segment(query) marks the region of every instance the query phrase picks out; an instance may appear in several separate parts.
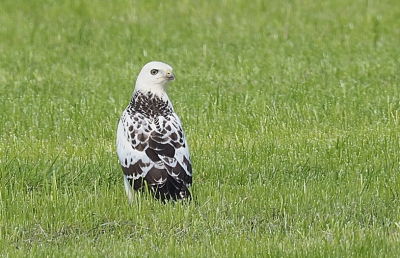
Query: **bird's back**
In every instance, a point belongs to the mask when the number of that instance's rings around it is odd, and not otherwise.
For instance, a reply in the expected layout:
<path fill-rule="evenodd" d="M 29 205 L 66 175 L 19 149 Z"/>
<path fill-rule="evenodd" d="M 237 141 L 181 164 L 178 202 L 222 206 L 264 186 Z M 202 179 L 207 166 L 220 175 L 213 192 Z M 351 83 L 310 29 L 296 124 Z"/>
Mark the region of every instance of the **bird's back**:
<path fill-rule="evenodd" d="M 179 117 L 175 114 L 172 106 L 167 96 L 161 98 L 155 94 L 148 92 L 135 91 L 130 103 L 123 113 L 119 122 L 117 133 L 117 152 L 124 174 L 126 188 L 128 183 L 136 190 L 146 189 L 145 185 L 154 193 L 155 197 L 162 200 L 190 198 L 190 194 L 189 187 L 192 181 L 192 170 L 189 151 L 182 127 Z"/>

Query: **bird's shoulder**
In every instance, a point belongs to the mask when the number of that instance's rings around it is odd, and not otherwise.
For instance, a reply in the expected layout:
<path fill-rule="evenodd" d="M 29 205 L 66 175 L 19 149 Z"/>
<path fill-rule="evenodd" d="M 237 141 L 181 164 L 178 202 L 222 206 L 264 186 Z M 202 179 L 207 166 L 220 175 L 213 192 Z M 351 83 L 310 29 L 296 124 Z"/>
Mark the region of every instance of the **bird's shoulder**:
<path fill-rule="evenodd" d="M 142 115 L 146 118 L 155 118 L 161 116 L 168 116 L 174 113 L 172 105 L 167 95 L 160 95 L 150 92 L 135 91 L 128 106 L 126 110 L 129 115 L 133 117 L 134 115 L 138 116 Z"/>

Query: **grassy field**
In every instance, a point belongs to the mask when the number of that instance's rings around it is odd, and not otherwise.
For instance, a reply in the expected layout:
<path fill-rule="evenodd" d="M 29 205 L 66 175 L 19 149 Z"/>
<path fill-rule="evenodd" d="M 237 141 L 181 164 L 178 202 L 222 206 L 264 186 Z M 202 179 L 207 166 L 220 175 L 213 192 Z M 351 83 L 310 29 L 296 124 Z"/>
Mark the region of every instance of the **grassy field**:
<path fill-rule="evenodd" d="M 0 8 L 0 256 L 7 257 L 400 257 L 400 5 L 397 0 L 274 1 L 172 1 L 86 0 L 48 1 L 1 0 Z M 136 76 L 144 64 L 152 60 L 161 60 L 173 66 L 177 80 L 169 85 L 169 95 L 183 123 L 191 151 L 194 170 L 193 192 L 198 203 L 165 205 L 139 195 L 129 206 L 123 187 L 122 174 L 115 151 L 116 124 L 132 93 Z"/>

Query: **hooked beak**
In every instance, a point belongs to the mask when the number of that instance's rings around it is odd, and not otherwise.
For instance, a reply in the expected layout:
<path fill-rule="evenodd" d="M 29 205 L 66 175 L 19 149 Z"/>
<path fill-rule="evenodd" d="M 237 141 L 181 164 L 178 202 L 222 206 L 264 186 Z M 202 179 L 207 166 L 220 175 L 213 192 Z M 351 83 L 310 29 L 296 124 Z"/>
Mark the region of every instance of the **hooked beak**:
<path fill-rule="evenodd" d="M 173 72 L 168 70 L 166 76 L 167 79 L 170 80 L 175 80 L 175 76 L 174 76 Z"/>

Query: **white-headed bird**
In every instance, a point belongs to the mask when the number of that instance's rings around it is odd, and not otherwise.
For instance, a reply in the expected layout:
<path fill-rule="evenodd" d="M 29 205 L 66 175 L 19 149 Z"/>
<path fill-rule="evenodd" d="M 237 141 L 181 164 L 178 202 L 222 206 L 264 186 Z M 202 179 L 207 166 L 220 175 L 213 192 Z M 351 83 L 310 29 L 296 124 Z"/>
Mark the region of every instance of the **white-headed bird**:
<path fill-rule="evenodd" d="M 189 187 L 192 182 L 192 169 L 189 151 L 180 119 L 174 111 L 172 104 L 166 92 L 166 88 L 170 81 L 175 79 L 172 67 L 162 62 L 153 61 L 146 64 L 139 73 L 131 100 L 121 117 L 118 124 L 116 146 L 119 159 L 124 175 L 124 182 L 126 193 L 131 203 L 133 199 L 132 190 L 149 190 L 158 199 L 164 201 L 191 198 Z"/>

